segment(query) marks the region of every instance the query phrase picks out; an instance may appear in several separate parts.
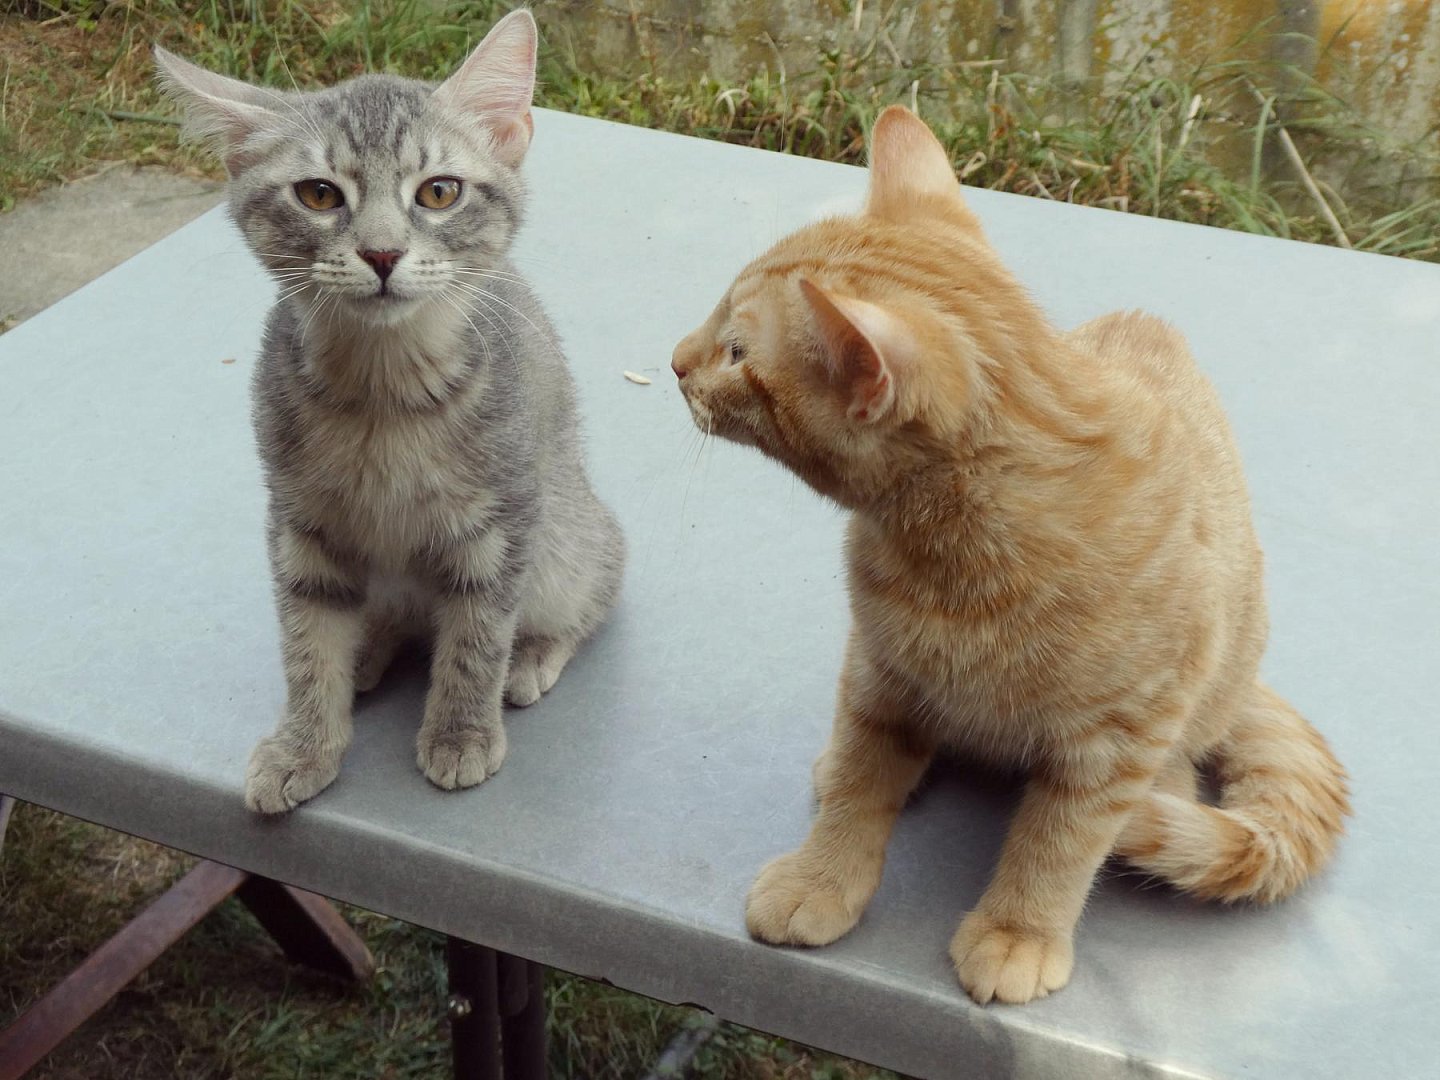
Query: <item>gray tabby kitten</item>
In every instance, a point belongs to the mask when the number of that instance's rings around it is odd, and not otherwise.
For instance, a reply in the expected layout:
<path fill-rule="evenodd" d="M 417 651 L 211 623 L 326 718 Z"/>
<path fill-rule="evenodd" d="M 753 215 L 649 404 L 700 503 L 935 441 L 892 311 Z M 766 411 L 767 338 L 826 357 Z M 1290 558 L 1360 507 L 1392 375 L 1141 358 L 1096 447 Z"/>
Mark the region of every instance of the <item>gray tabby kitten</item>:
<path fill-rule="evenodd" d="M 248 765 L 246 805 L 264 814 L 288 811 L 332 783 L 351 735 L 353 693 L 374 687 L 399 647 L 413 636 L 433 639 L 431 682 L 418 742 L 418 767 L 446 790 L 478 784 L 499 769 L 506 751 L 501 698 L 518 707 L 536 702 L 609 610 L 619 589 L 625 549 L 617 522 L 591 489 L 582 460 L 572 380 L 554 332 L 530 289 L 506 259 L 526 193 L 518 170 L 531 138 L 536 31 L 531 15 L 519 10 L 499 22 L 453 77 L 439 86 L 373 74 L 319 92 L 282 94 L 218 76 L 156 48 L 163 83 L 186 106 L 191 128 L 215 139 L 229 172 L 229 209 L 247 242 L 283 288 L 271 312 L 253 385 L 255 427 L 269 491 L 268 540 L 281 626 L 289 703 L 276 731 L 259 742 Z"/>

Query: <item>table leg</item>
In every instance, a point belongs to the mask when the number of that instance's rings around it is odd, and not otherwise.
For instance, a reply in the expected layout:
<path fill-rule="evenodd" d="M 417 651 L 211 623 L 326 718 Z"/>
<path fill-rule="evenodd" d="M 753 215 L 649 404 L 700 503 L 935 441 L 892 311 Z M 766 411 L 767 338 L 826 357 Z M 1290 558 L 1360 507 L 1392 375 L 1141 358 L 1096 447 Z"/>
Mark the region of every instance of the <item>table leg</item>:
<path fill-rule="evenodd" d="M 545 1080 L 547 1073 L 546 1009 L 544 995 L 545 968 L 540 964 L 451 937 L 446 940 L 454 1075 L 457 1080 Z"/>
<path fill-rule="evenodd" d="M 99 948 L 57 986 L 0 1033 L 0 1080 L 15 1080 L 26 1073 L 161 955 L 164 951 L 242 884 L 246 872 L 207 861 L 201 863 Z"/>
<path fill-rule="evenodd" d="M 500 1024 L 497 961 L 494 951 L 450 936 L 447 940 L 448 985 L 450 993 L 448 1010 L 451 1027 L 453 1068 L 455 1080 L 500 1080 Z"/>
<path fill-rule="evenodd" d="M 502 1045 L 505 1080 L 544 1080 L 547 1075 L 547 1057 L 546 1012 L 544 993 L 545 970 L 542 965 L 516 956 L 500 953 L 498 959 L 501 1011 Z"/>
<path fill-rule="evenodd" d="M 315 894 L 264 877 L 248 876 L 235 894 L 249 909 L 291 960 L 349 981 L 364 982 L 374 973 L 374 960 L 362 940 L 329 901 Z"/>
<path fill-rule="evenodd" d="M 13 797 L 0 793 L 0 848 L 2 848 L 10 817 L 16 801 Z"/>
<path fill-rule="evenodd" d="M 201 862 L 87 958 L 59 984 L 0 1032 L 0 1080 L 16 1080 L 36 1065 L 206 915 L 232 894 L 238 895 L 291 959 L 342 977 L 363 980 L 373 973 L 374 963 L 365 945 L 328 901 L 316 895 L 207 860 Z"/>

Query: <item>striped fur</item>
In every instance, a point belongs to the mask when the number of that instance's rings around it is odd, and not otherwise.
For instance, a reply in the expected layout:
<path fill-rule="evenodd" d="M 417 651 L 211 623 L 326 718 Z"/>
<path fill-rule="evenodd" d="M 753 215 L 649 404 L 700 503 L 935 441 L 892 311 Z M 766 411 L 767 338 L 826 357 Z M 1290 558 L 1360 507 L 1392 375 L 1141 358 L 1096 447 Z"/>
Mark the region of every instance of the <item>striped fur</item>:
<path fill-rule="evenodd" d="M 766 867 L 751 890 L 746 919 L 754 936 L 775 943 L 826 944 L 852 928 L 879 883 L 886 842 L 901 805 L 941 746 L 1027 770 L 1029 780 L 990 885 L 950 945 L 960 982 L 977 1001 L 1024 1002 L 1064 986 L 1072 970 L 1074 929 L 1098 867 L 1112 853 L 1199 896 L 1270 901 L 1290 893 L 1329 859 L 1348 809 L 1345 774 L 1318 733 L 1256 679 L 1267 632 L 1261 563 L 1238 454 L 1216 397 L 1173 329 L 1143 314 L 1109 315 L 1065 334 L 1054 329 L 999 260 L 963 200 L 944 150 L 915 116 L 897 107 L 882 113 L 873 135 L 870 196 L 862 215 L 819 222 L 784 239 L 741 273 L 706 323 L 677 346 L 673 366 L 697 425 L 767 453 L 852 512 L 846 541 L 853 620 L 831 741 L 814 769 L 819 811 L 804 845 Z M 1214 762 L 1223 791 L 1218 808 L 1199 801 L 1196 769 Z"/>
<path fill-rule="evenodd" d="M 478 784 L 500 767 L 506 750 L 501 701 L 522 707 L 539 699 L 612 606 L 619 588 L 625 549 L 617 522 L 591 489 L 584 465 L 573 384 L 560 344 L 536 297 L 506 258 L 524 206 L 519 166 L 529 141 L 536 38 L 533 19 L 521 10 L 501 20 L 454 77 L 437 87 L 389 76 L 366 76 L 314 93 L 280 94 L 224 79 L 157 51 L 168 87 L 184 101 L 194 127 L 215 137 L 230 171 L 230 209 L 247 242 L 280 283 L 253 383 L 255 431 L 270 495 L 268 537 L 281 628 L 288 705 L 276 731 L 256 745 L 247 773 L 246 802 L 256 812 L 280 813 L 315 795 L 335 778 L 351 734 L 352 694 L 374 688 L 400 647 L 413 638 L 432 643 L 431 683 L 417 742 L 417 765 L 444 789 Z M 462 193 L 450 207 L 426 209 L 417 198 L 425 176 L 458 178 Z M 294 185 L 317 177 L 343 191 L 343 205 L 320 212 L 307 207 Z M 397 255 L 384 275 L 364 256 Z"/>

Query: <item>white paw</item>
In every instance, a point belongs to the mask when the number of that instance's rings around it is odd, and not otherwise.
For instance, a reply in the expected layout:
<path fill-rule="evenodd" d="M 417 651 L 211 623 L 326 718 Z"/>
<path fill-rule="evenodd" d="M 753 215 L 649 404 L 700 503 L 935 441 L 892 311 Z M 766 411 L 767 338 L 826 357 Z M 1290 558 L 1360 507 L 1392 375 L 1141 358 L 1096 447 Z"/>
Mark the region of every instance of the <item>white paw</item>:
<path fill-rule="evenodd" d="M 493 727 L 473 728 L 437 733 L 421 733 L 418 746 L 417 763 L 428 779 L 442 789 L 449 790 L 477 785 L 498 771 L 505 758 L 507 743 L 504 727 L 497 723 Z"/>
<path fill-rule="evenodd" d="M 832 943 L 855 926 L 874 891 L 879 872 L 860 875 L 867 880 L 825 871 L 802 850 L 775 859 L 763 869 L 752 886 L 747 899 L 746 914 L 747 929 L 753 937 L 770 943 L 817 946 Z M 853 879 L 848 887 L 843 878 L 847 876 Z"/>
<path fill-rule="evenodd" d="M 1011 1004 L 1022 1004 L 1061 988 L 1069 981 L 1073 966 L 1073 940 L 1068 934 L 1005 926 L 977 910 L 965 917 L 952 941 L 950 952 L 962 986 L 976 1002 L 983 1005 L 994 999 Z"/>
<path fill-rule="evenodd" d="M 510 706 L 525 707 L 534 703 L 554 686 L 565 666 L 574 654 L 575 645 L 558 641 L 547 641 L 543 643 L 521 647 L 512 658 L 506 681 L 505 700 Z"/>
<path fill-rule="evenodd" d="M 513 659 L 507 676 L 505 690 L 505 700 L 507 704 L 517 707 L 526 707 L 538 701 L 545 691 L 553 686 L 555 679 L 551 678 L 549 683 L 542 683 L 542 675 L 533 657 L 521 656 Z"/>
<path fill-rule="evenodd" d="M 260 740 L 252 753 L 247 770 L 245 801 L 250 810 L 265 814 L 283 813 L 310 799 L 329 785 L 339 773 L 340 755 L 303 755 L 296 752 L 288 739 L 273 735 Z"/>

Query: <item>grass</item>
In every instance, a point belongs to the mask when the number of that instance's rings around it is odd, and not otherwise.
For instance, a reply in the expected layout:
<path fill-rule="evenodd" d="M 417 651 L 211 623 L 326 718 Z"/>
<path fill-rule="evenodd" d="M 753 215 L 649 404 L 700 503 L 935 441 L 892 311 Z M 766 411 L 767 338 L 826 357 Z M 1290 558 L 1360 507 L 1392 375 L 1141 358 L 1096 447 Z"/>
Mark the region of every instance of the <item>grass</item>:
<path fill-rule="evenodd" d="M 192 1080 L 295 1080 L 302 1077 L 396 1080 L 447 1075 L 449 1057 L 442 936 L 356 907 L 342 908 L 376 957 L 378 972 L 368 987 L 347 987 L 288 963 L 243 906 L 229 900 L 176 944 L 98 1016 L 48 1058 L 34 1075 L 49 1080 Z M 47 990 L 194 862 L 174 851 L 23 803 L 15 811 L 0 861 L 0 1027 Z M 553 972 L 546 989 L 550 1012 L 551 1076 L 579 1080 L 644 1076 L 673 1036 L 703 1016 L 695 1009 L 667 1006 L 585 979 Z M 690 1075 L 725 1080 L 855 1080 L 892 1075 L 728 1024 L 703 1046 Z"/>
<path fill-rule="evenodd" d="M 1198 60 L 1183 80 L 1126 72 L 1117 93 L 1098 95 L 1007 69 L 1001 58 L 947 69 L 901 68 L 880 52 L 873 36 L 816 56 L 808 71 L 759 73 L 739 84 L 668 79 L 642 57 L 629 72 L 585 70 L 560 43 L 543 51 L 539 103 L 562 110 L 798 154 L 859 163 L 863 157 L 863 133 L 881 106 L 910 96 L 946 143 L 964 180 L 980 186 L 1253 232 L 1425 259 L 1440 259 L 1440 170 L 1434 157 L 1362 125 L 1345 105 L 1292 70 L 1239 63 L 1232 48 Z M 9 7 L 0 27 L 0 210 L 28 193 L 119 159 L 214 174 L 215 164 L 196 148 L 179 146 L 172 113 L 153 90 L 147 46 L 155 40 L 217 70 L 280 87 L 328 82 L 372 69 L 434 78 L 446 73 L 507 5 L 490 0 L 373 0 L 348 6 L 333 0 L 130 0 L 0 0 Z M 1325 157 L 1349 198 L 1320 182 L 1312 193 L 1293 164 L 1277 155 L 1277 111 L 1302 150 Z"/>

